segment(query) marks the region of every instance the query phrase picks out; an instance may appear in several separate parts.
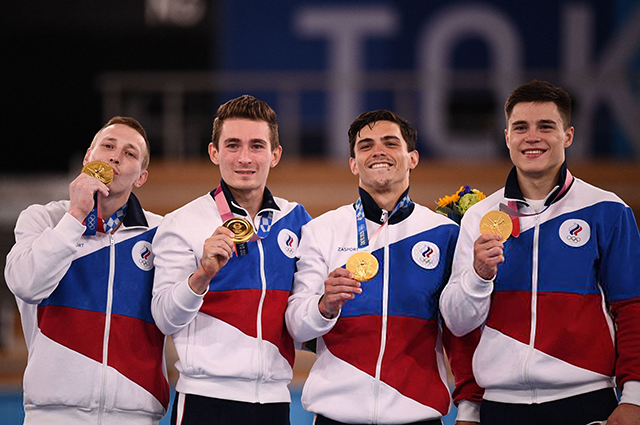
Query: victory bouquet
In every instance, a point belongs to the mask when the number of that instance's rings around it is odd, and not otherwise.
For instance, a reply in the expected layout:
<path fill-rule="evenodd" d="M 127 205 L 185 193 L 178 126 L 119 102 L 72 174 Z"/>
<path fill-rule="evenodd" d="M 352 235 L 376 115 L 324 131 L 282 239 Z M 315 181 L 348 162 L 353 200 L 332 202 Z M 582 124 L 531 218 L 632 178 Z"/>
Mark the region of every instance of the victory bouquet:
<path fill-rule="evenodd" d="M 473 205 L 486 197 L 482 192 L 465 185 L 460 188 L 457 192 L 452 195 L 447 196 L 438 199 L 436 211 L 448 217 L 457 223 L 460 224 L 462 217 L 469 208 Z"/>

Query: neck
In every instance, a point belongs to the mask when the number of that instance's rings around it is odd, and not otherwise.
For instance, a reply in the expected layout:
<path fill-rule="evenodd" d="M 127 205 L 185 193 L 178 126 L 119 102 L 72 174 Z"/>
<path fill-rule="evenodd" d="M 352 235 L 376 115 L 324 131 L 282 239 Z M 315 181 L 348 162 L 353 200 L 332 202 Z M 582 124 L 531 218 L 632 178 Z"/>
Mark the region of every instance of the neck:
<path fill-rule="evenodd" d="M 533 200 L 538 200 L 545 199 L 556 185 L 559 175 L 560 170 L 559 169 L 554 173 L 550 173 L 544 176 L 528 176 L 518 170 L 517 174 L 519 186 L 524 197 Z"/>
<path fill-rule="evenodd" d="M 386 191 L 376 191 L 368 192 L 379 207 L 389 212 L 393 210 L 398 202 L 399 198 L 406 189 L 406 187 L 399 191 L 394 191 L 390 190 Z"/>
<path fill-rule="evenodd" d="M 123 194 L 118 196 L 100 197 L 100 203 L 102 218 L 105 219 L 109 217 L 124 205 L 128 200 L 130 192 Z"/>
<path fill-rule="evenodd" d="M 247 191 L 239 191 L 235 189 L 228 186 L 229 190 L 233 196 L 234 200 L 243 208 L 247 211 L 253 220 L 263 204 L 264 189 Z"/>

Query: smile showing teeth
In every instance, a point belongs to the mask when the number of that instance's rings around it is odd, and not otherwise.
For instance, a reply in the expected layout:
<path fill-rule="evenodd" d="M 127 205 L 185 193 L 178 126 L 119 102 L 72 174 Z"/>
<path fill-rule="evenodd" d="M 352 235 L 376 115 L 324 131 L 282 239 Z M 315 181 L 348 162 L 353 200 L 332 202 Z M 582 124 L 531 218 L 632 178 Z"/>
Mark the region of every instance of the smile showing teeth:
<path fill-rule="evenodd" d="M 381 164 L 375 164 L 371 166 L 372 169 L 379 168 L 386 168 L 390 167 L 390 165 L 385 163 L 384 164 L 380 163 Z"/>
<path fill-rule="evenodd" d="M 528 155 L 532 155 L 541 154 L 545 151 L 541 150 L 527 150 L 523 152 L 525 153 L 523 154 Z"/>

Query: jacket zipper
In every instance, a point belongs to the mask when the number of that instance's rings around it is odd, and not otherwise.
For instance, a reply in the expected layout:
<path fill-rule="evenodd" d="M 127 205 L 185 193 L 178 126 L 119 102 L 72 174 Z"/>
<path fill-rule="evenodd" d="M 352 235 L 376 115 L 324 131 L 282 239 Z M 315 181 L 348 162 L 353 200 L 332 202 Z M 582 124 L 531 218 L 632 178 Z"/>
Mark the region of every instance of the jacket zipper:
<path fill-rule="evenodd" d="M 105 325 L 103 341 L 102 366 L 102 375 L 98 416 L 98 424 L 102 424 L 104 411 L 105 410 L 108 363 L 108 353 L 111 317 L 112 306 L 113 302 L 113 290 L 115 270 L 115 242 L 113 234 L 109 234 L 110 242 L 110 257 L 108 285 L 107 300 L 105 315 Z"/>
<path fill-rule="evenodd" d="M 381 371 L 382 363 L 386 347 L 387 331 L 388 300 L 389 278 L 389 267 L 387 267 L 389 262 L 389 228 L 385 229 L 384 262 L 382 309 L 381 338 L 380 350 L 376 365 L 374 385 L 374 402 L 373 423 L 378 423 L 379 396 L 381 384 Z"/>
<path fill-rule="evenodd" d="M 537 404 L 537 392 L 535 387 L 530 380 L 530 369 L 532 358 L 535 352 L 535 342 L 537 327 L 537 300 L 539 251 L 539 216 L 536 214 L 535 219 L 534 235 L 532 255 L 532 272 L 531 276 L 532 280 L 531 295 L 531 313 L 530 334 L 530 338 L 527 356 L 524 365 L 524 381 L 530 388 L 532 392 L 532 402 Z"/>
<path fill-rule="evenodd" d="M 262 316 L 263 306 L 266 295 L 266 291 L 267 287 L 266 282 L 264 258 L 264 249 L 261 240 L 257 240 L 257 244 L 260 254 L 260 272 L 262 287 L 261 296 L 258 308 L 257 321 L 257 336 L 259 352 L 259 368 L 256 383 L 255 396 L 257 401 L 260 402 L 261 398 L 260 392 L 260 388 L 264 375 L 264 360 L 262 326 Z"/>

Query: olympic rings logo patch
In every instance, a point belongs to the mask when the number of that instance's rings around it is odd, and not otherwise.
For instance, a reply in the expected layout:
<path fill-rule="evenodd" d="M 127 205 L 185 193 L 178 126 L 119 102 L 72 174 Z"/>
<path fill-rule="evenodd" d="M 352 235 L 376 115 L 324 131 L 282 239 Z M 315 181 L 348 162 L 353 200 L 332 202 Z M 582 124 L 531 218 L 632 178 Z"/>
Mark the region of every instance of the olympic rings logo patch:
<path fill-rule="evenodd" d="M 573 247 L 580 247 L 586 244 L 590 238 L 590 226 L 586 221 L 578 219 L 570 219 L 563 222 L 559 229 L 559 238 L 567 245 Z"/>

